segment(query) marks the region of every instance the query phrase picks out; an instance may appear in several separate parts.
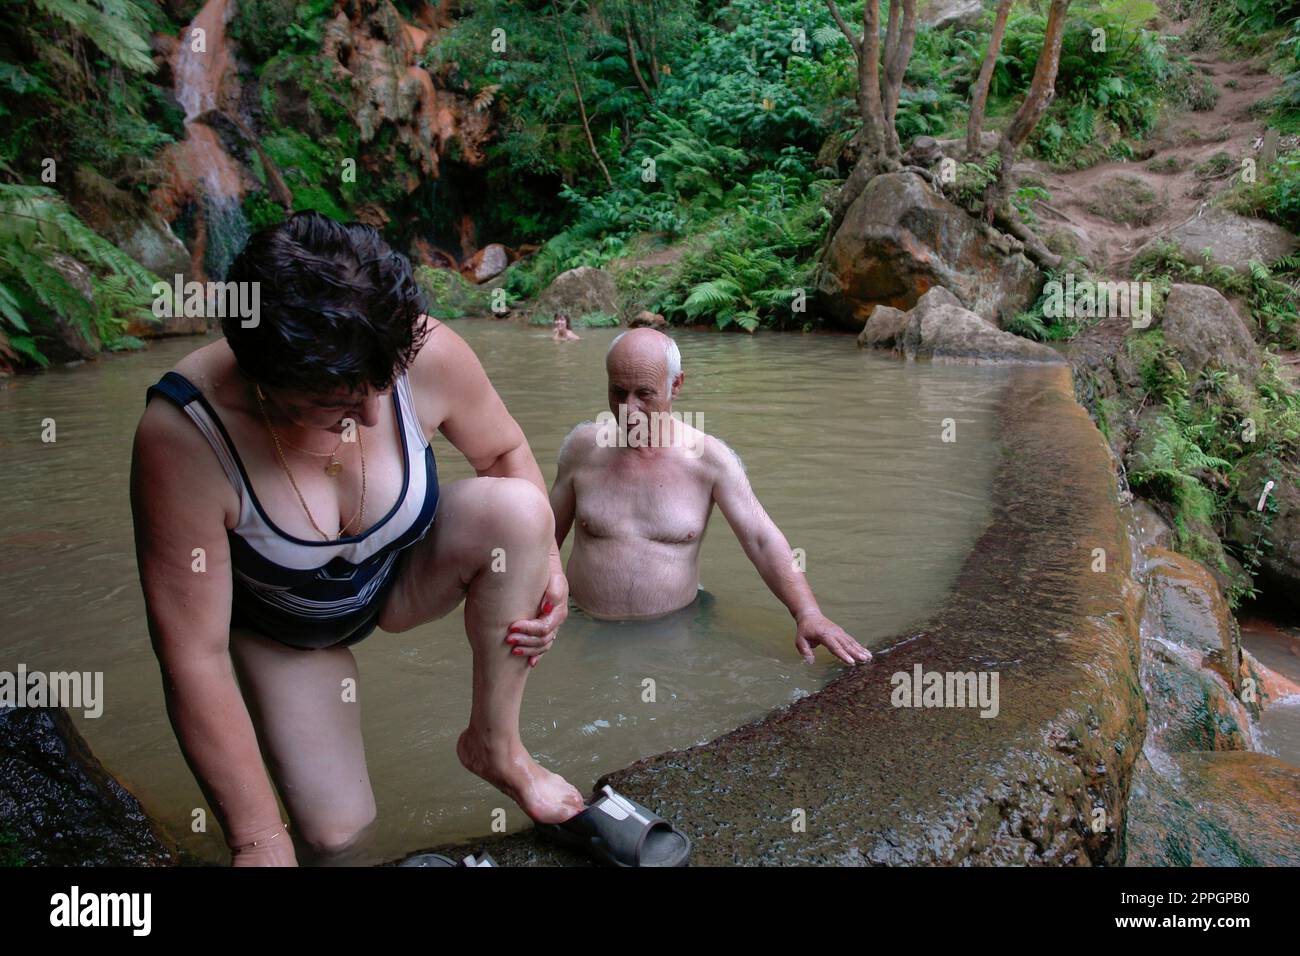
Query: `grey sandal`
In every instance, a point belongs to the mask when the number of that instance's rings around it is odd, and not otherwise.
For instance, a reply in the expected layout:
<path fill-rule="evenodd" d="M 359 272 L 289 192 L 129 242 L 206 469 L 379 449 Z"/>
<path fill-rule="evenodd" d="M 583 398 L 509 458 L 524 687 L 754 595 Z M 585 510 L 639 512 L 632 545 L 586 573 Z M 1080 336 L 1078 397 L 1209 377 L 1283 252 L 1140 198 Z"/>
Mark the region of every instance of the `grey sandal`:
<path fill-rule="evenodd" d="M 622 867 L 675 867 L 687 865 L 691 850 L 690 839 L 663 818 L 618 793 L 606 784 L 581 813 L 559 824 L 535 824 L 539 836 L 555 844 L 578 850 L 607 865 Z"/>
<path fill-rule="evenodd" d="M 458 863 L 445 855 L 429 853 L 415 855 L 407 858 L 397 865 L 401 867 L 462 867 L 499 866 L 489 854 L 485 853 L 476 858 L 472 853 Z"/>

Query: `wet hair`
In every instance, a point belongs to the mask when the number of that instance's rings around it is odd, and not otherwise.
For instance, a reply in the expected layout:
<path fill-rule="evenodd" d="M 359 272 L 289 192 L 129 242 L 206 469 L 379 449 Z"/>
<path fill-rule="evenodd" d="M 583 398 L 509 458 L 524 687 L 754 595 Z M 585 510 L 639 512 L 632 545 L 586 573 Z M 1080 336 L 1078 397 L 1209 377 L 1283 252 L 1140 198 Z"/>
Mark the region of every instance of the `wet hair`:
<path fill-rule="evenodd" d="M 356 222 L 343 224 L 314 211 L 304 211 L 255 233 L 232 264 L 226 282 L 259 282 L 259 323 L 246 329 L 240 315 L 227 315 L 221 327 L 243 374 L 256 383 L 324 395 L 344 388 L 355 392 L 366 386 L 383 392 L 407 369 L 428 335 L 420 320 L 426 305 L 407 258 L 390 247 L 374 227 Z"/>

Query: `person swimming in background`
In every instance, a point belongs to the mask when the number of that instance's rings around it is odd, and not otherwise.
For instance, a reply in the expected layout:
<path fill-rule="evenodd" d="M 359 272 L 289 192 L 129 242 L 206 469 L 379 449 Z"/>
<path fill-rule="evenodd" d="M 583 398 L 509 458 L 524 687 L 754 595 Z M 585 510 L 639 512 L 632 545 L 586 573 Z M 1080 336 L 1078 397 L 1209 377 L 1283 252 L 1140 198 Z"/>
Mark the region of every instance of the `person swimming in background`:
<path fill-rule="evenodd" d="M 571 528 L 576 536 L 567 569 L 574 603 L 593 618 L 640 619 L 668 615 L 700 599 L 699 566 L 701 542 L 716 503 L 763 580 L 794 617 L 796 650 L 811 663 L 815 646 L 822 645 L 847 665 L 871 661 L 871 653 L 821 612 L 804 574 L 797 569 L 789 543 L 754 494 L 740 458 L 724 443 L 671 413 L 684 380 L 679 349 L 670 337 L 644 327 L 625 332 L 614 338 L 606 357 L 609 409 L 620 425 L 617 442 L 609 440 L 608 425 L 589 421 L 574 428 L 559 449 L 556 479 L 550 493 L 558 545 L 562 546 Z"/>
<path fill-rule="evenodd" d="M 554 318 L 553 323 L 553 332 L 552 341 L 558 342 L 579 341 L 581 337 L 572 331 L 570 320 L 567 314 L 561 313 L 557 313 Z"/>
<path fill-rule="evenodd" d="M 223 319 L 224 338 L 188 354 L 149 391 L 134 441 L 131 486 L 137 556 L 152 643 L 162 672 L 167 709 L 182 750 L 223 830 L 234 865 L 295 865 L 300 854 L 326 860 L 360 844 L 377 817 L 361 736 L 360 706 L 339 692 L 359 675 L 350 647 L 376 630 L 402 632 L 465 605 L 465 626 L 474 664 L 470 719 L 456 746 L 462 764 L 514 800 L 538 824 L 566 824 L 585 809 L 578 789 L 536 763 L 519 737 L 519 713 L 526 680 L 567 615 L 567 590 L 543 477 L 526 440 L 463 338 L 428 315 L 406 258 L 388 247 L 374 228 L 303 212 L 254 235 L 230 269 L 227 282 L 260 282 L 260 314 L 250 328 L 238 317 Z M 473 465 L 477 477 L 439 485 L 430 439 L 438 431 Z M 266 767 L 290 815 L 287 837 Z M 493 567 L 494 549 L 506 549 L 508 566 Z"/>

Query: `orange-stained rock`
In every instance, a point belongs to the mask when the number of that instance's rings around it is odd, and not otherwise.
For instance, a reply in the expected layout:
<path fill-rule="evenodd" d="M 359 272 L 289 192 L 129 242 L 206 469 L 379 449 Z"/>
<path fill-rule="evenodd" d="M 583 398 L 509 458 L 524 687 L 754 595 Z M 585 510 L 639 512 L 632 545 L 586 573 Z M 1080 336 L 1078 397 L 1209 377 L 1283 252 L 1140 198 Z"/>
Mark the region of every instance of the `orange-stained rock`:
<path fill-rule="evenodd" d="M 1128 806 L 1127 866 L 1300 866 L 1300 771 L 1267 754 L 1247 752 L 1164 754 L 1146 752 L 1137 764 Z"/>
<path fill-rule="evenodd" d="M 991 243 L 981 224 L 934 190 L 920 176 L 904 172 L 875 176 L 851 205 L 830 242 L 816 280 L 819 306 L 834 326 L 858 333 L 877 304 L 909 311 L 930 288 L 941 285 L 954 293 L 963 307 L 1000 326 L 1035 300 L 1043 275 L 1023 254 L 1005 255 Z"/>

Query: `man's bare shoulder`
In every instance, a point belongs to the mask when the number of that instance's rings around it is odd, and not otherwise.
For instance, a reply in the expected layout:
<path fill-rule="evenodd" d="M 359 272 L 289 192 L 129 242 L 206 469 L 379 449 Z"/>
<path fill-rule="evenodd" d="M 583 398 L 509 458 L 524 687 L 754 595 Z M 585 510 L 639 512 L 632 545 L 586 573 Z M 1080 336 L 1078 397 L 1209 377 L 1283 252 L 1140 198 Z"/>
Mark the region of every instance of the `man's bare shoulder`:
<path fill-rule="evenodd" d="M 597 421 L 584 421 L 575 426 L 562 442 L 557 455 L 557 463 L 560 468 L 572 468 L 590 461 L 598 448 L 598 436 L 602 426 Z"/>
<path fill-rule="evenodd" d="M 744 464 L 738 453 L 720 438 L 699 431 L 703 451 L 700 457 L 701 462 L 720 478 L 745 476 L 746 472 Z"/>

